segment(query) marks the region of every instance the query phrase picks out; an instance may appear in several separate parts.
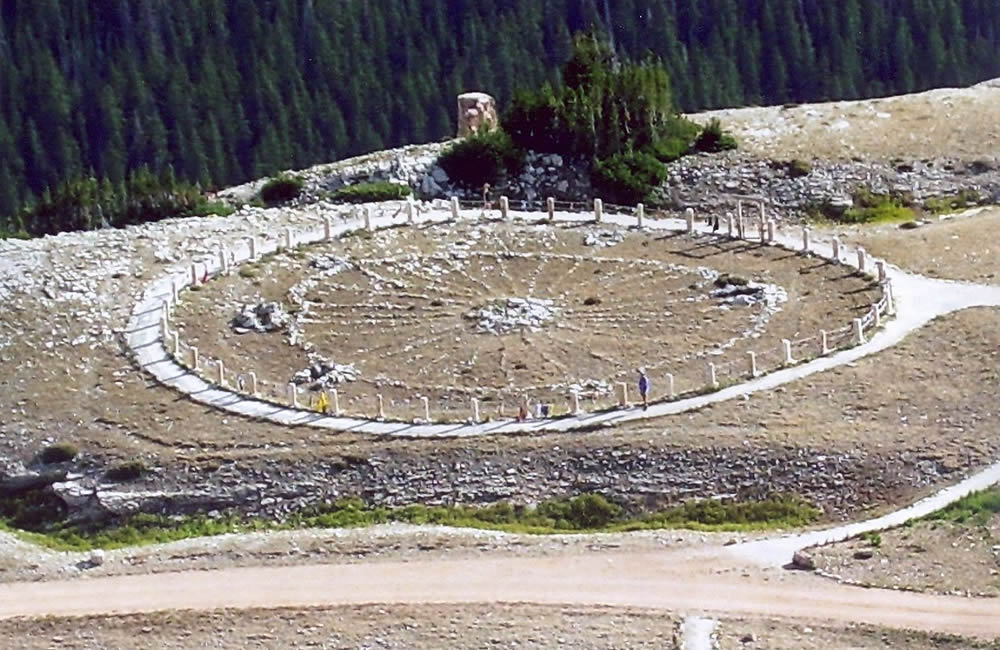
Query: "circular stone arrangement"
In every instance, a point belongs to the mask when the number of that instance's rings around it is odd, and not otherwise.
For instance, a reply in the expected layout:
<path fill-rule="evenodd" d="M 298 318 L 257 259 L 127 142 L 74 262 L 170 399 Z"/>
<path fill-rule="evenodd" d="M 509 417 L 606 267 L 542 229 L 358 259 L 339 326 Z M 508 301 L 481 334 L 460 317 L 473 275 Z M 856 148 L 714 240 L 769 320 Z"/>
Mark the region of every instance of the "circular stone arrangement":
<path fill-rule="evenodd" d="M 652 381 L 651 399 L 660 401 L 738 381 L 782 366 L 821 354 L 820 330 L 830 330 L 829 348 L 851 343 L 850 321 L 880 299 L 880 289 L 864 277 L 844 273 L 841 266 L 778 248 L 723 238 L 697 238 L 600 224 L 463 222 L 385 229 L 291 250 L 218 277 L 200 291 L 184 295 L 174 315 L 182 341 L 199 349 L 203 375 L 213 378 L 205 360 L 221 360 L 245 392 L 249 370 L 255 371 L 257 392 L 278 403 L 288 400 L 288 383 L 294 382 L 300 407 L 338 408 L 346 415 L 404 421 L 467 421 L 478 409 L 480 419 L 514 417 L 523 400 L 548 407 L 549 415 L 564 415 L 575 409 L 598 410 L 618 405 L 622 383 L 635 399 L 636 369 L 643 367 Z M 270 333 L 247 327 L 246 313 L 273 313 L 275 304 L 288 314 L 288 326 Z"/>

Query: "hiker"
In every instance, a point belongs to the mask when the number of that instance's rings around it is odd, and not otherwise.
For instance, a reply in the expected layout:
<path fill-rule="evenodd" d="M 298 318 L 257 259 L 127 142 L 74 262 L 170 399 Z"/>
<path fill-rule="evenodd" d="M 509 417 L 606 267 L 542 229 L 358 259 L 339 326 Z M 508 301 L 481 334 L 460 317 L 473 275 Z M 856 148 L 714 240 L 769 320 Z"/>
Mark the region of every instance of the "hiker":
<path fill-rule="evenodd" d="M 526 397 L 522 397 L 518 413 L 518 421 L 522 422 L 528 419 L 528 401 Z"/>
<path fill-rule="evenodd" d="M 712 232 L 714 233 L 718 232 L 720 225 L 720 219 L 718 215 L 715 215 L 713 221 L 713 227 Z"/>
<path fill-rule="evenodd" d="M 643 410 L 648 410 L 648 398 L 650 387 L 650 382 L 644 368 L 639 368 L 638 371 L 639 376 L 638 383 L 638 390 L 643 402 Z"/>

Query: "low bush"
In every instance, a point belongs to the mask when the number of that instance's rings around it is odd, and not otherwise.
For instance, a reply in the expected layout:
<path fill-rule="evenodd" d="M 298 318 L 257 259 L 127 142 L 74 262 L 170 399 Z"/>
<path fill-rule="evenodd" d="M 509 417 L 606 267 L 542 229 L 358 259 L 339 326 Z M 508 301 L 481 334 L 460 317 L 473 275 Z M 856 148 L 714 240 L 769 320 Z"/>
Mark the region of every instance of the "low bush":
<path fill-rule="evenodd" d="M 438 163 L 447 174 L 450 180 L 464 187 L 478 189 L 486 183 L 493 185 L 500 183 L 509 175 L 518 175 L 524 164 L 524 152 L 515 146 L 509 135 L 501 129 L 491 131 L 466 138 L 450 146 L 439 156 Z"/>
<path fill-rule="evenodd" d="M 71 461 L 77 456 L 79 452 L 76 446 L 70 443 L 63 442 L 54 444 L 47 447 L 42 450 L 39 456 L 39 460 L 44 464 L 54 464 Z"/>
<path fill-rule="evenodd" d="M 1000 511 L 1000 489 L 994 488 L 973 493 L 959 500 L 939 511 L 928 516 L 927 519 L 960 523 L 971 523 L 985 525 Z"/>
<path fill-rule="evenodd" d="M 105 479 L 111 481 L 124 482 L 136 480 L 142 477 L 149 469 L 141 459 L 136 459 L 119 463 L 107 470 L 104 475 Z"/>
<path fill-rule="evenodd" d="M 281 174 L 265 183 L 262 187 L 259 194 L 262 201 L 266 204 L 273 205 L 285 202 L 294 199 L 300 194 L 303 187 L 303 181 L 299 178 L 285 174 Z"/>
<path fill-rule="evenodd" d="M 953 196 L 937 197 L 929 199 L 924 203 L 924 209 L 933 214 L 944 214 L 964 210 L 979 204 L 982 200 L 982 196 L 976 190 L 970 189 L 963 189 L 958 194 Z"/>
<path fill-rule="evenodd" d="M 715 153 L 727 150 L 732 150 L 737 148 L 738 144 L 734 137 L 722 129 L 721 123 L 717 118 L 713 118 L 709 122 L 702 130 L 692 145 L 693 150 L 705 153 Z"/>
<path fill-rule="evenodd" d="M 665 180 L 667 171 L 666 166 L 652 154 L 632 151 L 615 155 L 605 160 L 598 160 L 594 165 L 591 176 L 591 181 L 597 193 L 613 203 L 633 205 L 647 200 L 652 192 Z"/>
<path fill-rule="evenodd" d="M 408 186 L 389 182 L 372 182 L 370 183 L 361 183 L 343 187 L 330 194 L 329 199 L 336 202 L 357 203 L 377 202 L 403 199 L 411 194 L 411 190 Z"/>

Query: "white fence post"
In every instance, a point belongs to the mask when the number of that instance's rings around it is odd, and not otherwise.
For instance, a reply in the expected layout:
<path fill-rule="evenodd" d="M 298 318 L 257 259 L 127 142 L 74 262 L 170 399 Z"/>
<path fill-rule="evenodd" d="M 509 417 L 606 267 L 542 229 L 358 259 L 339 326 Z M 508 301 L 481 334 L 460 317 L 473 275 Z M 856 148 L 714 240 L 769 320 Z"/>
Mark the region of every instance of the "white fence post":
<path fill-rule="evenodd" d="M 472 398 L 471 402 L 472 412 L 472 422 L 477 425 L 480 421 L 480 406 L 478 398 Z"/>
<path fill-rule="evenodd" d="M 879 328 L 881 325 L 881 315 L 879 306 L 877 303 L 872 306 L 873 322 L 873 328 Z"/>
<path fill-rule="evenodd" d="M 603 219 L 603 201 L 599 198 L 594 198 L 594 205 L 593 209 L 596 223 L 601 223 Z"/>
<path fill-rule="evenodd" d="M 404 205 L 404 214 L 408 223 L 410 224 L 414 223 L 415 210 L 414 209 L 414 204 L 410 197 L 408 197 Z"/>
<path fill-rule="evenodd" d="M 794 363 L 794 360 L 792 354 L 792 344 L 790 340 L 784 339 L 782 342 L 782 349 L 784 360 L 784 365 L 790 365 Z"/>
<path fill-rule="evenodd" d="M 502 219 L 507 220 L 509 219 L 509 200 L 507 196 L 500 196 L 499 203 L 501 214 Z"/>
<path fill-rule="evenodd" d="M 685 211 L 687 234 L 693 234 L 695 229 L 694 225 L 694 221 L 695 217 L 693 208 L 687 208 Z"/>
<path fill-rule="evenodd" d="M 670 373 L 666 373 L 665 377 L 667 385 L 667 392 L 669 399 L 676 399 L 675 380 L 674 375 Z"/>
<path fill-rule="evenodd" d="M 179 291 L 178 282 L 176 279 L 172 279 L 171 284 L 171 300 L 173 304 L 177 304 L 179 301 Z"/>
<path fill-rule="evenodd" d="M 750 377 L 755 378 L 759 376 L 758 368 L 757 363 L 756 353 L 752 351 L 748 352 Z"/>
<path fill-rule="evenodd" d="M 370 208 L 366 207 L 362 209 L 363 221 L 365 230 L 371 232 L 373 229 L 371 218 Z"/>
<path fill-rule="evenodd" d="M 643 229 L 645 212 L 643 203 L 639 203 L 636 208 L 637 227 L 641 229 L 642 227 Z"/>
<path fill-rule="evenodd" d="M 834 236 L 832 240 L 832 258 L 839 263 L 840 259 L 840 253 L 841 243 L 839 237 Z"/>
<path fill-rule="evenodd" d="M 332 407 L 332 411 L 333 415 L 338 417 L 341 415 L 341 411 L 339 397 L 339 392 L 336 388 L 330 391 L 330 406 Z"/>
<path fill-rule="evenodd" d="M 171 333 L 172 345 L 172 349 L 173 355 L 175 359 L 179 357 L 180 353 L 180 344 L 179 333 L 175 331 Z"/>
<path fill-rule="evenodd" d="M 580 402 L 580 397 L 578 392 L 573 392 L 571 396 L 572 410 L 573 415 L 580 415 L 582 412 Z"/>
<path fill-rule="evenodd" d="M 622 408 L 628 408 L 628 384 L 620 381 L 617 385 L 618 389 L 619 406 Z"/>
<path fill-rule="evenodd" d="M 806 226 L 802 230 L 803 252 L 808 253 L 810 252 L 811 244 L 811 233 L 810 228 Z"/>
<path fill-rule="evenodd" d="M 458 220 L 460 216 L 460 206 L 458 197 L 452 196 L 450 202 L 450 206 L 453 219 Z"/>
<path fill-rule="evenodd" d="M 191 282 L 191 286 L 195 287 L 200 284 L 200 278 L 198 274 L 198 270 L 197 263 L 192 263 L 190 267 Z"/>
<path fill-rule="evenodd" d="M 378 420 L 385 420 L 384 401 L 384 397 L 379 393 L 376 397 L 377 403 L 377 416 L 376 416 Z"/>
<path fill-rule="evenodd" d="M 548 197 L 546 200 L 546 204 L 549 222 L 554 221 L 555 217 L 555 201 L 554 197 Z"/>
<path fill-rule="evenodd" d="M 220 358 L 217 362 L 217 384 L 221 387 L 225 387 L 225 370 L 224 363 Z"/>
<path fill-rule="evenodd" d="M 885 282 L 884 289 L 883 288 L 886 298 L 886 313 L 889 317 L 894 316 L 896 312 L 895 308 L 894 295 L 891 280 Z"/>
<path fill-rule="evenodd" d="M 297 386 L 293 383 L 289 383 L 287 386 L 288 396 L 293 408 L 298 409 L 299 407 L 298 395 L 298 391 Z"/>
<path fill-rule="evenodd" d="M 430 420 L 429 398 L 425 396 L 420 398 L 423 406 L 424 420 L 425 423 L 430 423 L 431 419 Z"/>
<path fill-rule="evenodd" d="M 759 230 L 759 236 L 761 244 L 767 243 L 767 228 L 765 220 L 761 219 L 758 224 Z"/>
<path fill-rule="evenodd" d="M 196 372 L 200 369 L 200 360 L 198 348 L 193 346 L 190 348 L 191 356 L 191 365 L 192 369 Z"/>
<path fill-rule="evenodd" d="M 716 364 L 710 362 L 708 365 L 708 386 L 713 389 L 719 388 L 719 383 L 717 379 L 717 371 Z"/>
<path fill-rule="evenodd" d="M 726 216 L 727 232 L 727 236 L 732 239 L 734 232 L 734 218 L 731 213 L 727 213 Z"/>
<path fill-rule="evenodd" d="M 821 355 L 824 356 L 829 354 L 830 350 L 829 346 L 828 333 L 826 330 L 821 330 L 820 334 L 821 342 Z"/>
<path fill-rule="evenodd" d="M 332 220 L 329 216 L 323 218 L 324 241 L 328 241 L 332 239 L 332 233 L 333 227 Z"/>
<path fill-rule="evenodd" d="M 247 376 L 248 378 L 248 384 L 249 394 L 254 397 L 257 397 L 258 393 L 257 382 L 257 377 L 256 372 L 250 371 Z"/>
<path fill-rule="evenodd" d="M 294 242 L 294 237 L 292 229 L 290 227 L 286 227 L 284 232 L 285 236 L 285 246 L 286 250 L 292 250 Z"/>
<path fill-rule="evenodd" d="M 858 266 L 859 272 L 864 273 L 866 270 L 866 266 L 867 254 L 864 248 L 859 247 L 857 250 L 857 256 Z"/>
<path fill-rule="evenodd" d="M 774 220 L 768 220 L 767 225 L 767 236 L 768 242 L 775 242 L 775 230 L 776 226 Z"/>
<path fill-rule="evenodd" d="M 864 344 L 866 340 L 864 332 L 864 328 L 862 319 L 854 319 L 853 323 L 854 327 L 855 340 L 857 344 Z"/>
<path fill-rule="evenodd" d="M 878 274 L 878 279 L 880 283 L 884 283 L 887 278 L 887 272 L 885 262 L 882 260 L 876 260 L 875 264 Z"/>

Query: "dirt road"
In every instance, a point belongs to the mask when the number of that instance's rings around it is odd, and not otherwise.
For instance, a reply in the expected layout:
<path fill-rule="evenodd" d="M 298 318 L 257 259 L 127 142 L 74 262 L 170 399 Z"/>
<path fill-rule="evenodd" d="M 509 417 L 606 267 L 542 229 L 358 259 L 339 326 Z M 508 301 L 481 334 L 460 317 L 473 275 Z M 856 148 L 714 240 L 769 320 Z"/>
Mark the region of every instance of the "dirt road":
<path fill-rule="evenodd" d="M 854 588 L 838 585 L 807 574 L 776 570 L 767 572 L 746 568 L 725 551 L 687 551 L 639 554 L 589 553 L 563 557 L 494 559 L 236 569 L 103 578 L 56 582 L 11 584 L 0 587 L 0 618 L 27 616 L 124 614 L 165 610 L 321 606 L 373 603 L 512 603 L 606 605 L 693 612 L 722 613 L 731 616 L 753 616 L 869 623 L 884 626 L 984 637 L 1000 637 L 1000 601 Z"/>

